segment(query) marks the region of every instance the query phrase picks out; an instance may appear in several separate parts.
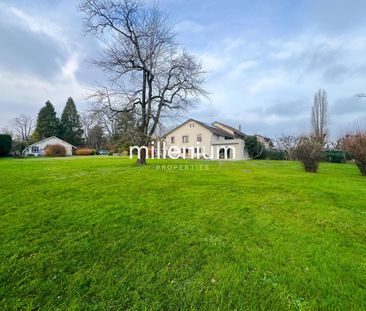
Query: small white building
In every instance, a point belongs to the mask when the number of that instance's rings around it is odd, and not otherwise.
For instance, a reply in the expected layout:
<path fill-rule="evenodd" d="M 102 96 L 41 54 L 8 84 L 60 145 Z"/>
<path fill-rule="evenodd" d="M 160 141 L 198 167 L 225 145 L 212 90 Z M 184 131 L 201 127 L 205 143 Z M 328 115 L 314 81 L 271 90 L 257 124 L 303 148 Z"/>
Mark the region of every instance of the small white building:
<path fill-rule="evenodd" d="M 71 157 L 72 153 L 72 149 L 76 147 L 66 142 L 55 136 L 51 137 L 47 138 L 36 143 L 30 145 L 23 151 L 23 155 L 26 156 L 43 156 L 44 154 L 44 150 L 50 145 L 62 145 L 66 150 L 66 155 Z"/>
<path fill-rule="evenodd" d="M 245 147 L 244 138 L 247 136 L 239 130 L 219 122 L 214 122 L 211 126 L 202 122 L 193 119 L 189 119 L 168 133 L 164 135 L 166 145 L 167 149 L 176 147 L 175 148 L 180 150 L 180 157 L 185 158 L 192 158 L 192 150 L 194 155 L 198 155 L 202 158 L 209 158 L 215 160 L 221 159 L 232 160 L 244 160 L 249 159 L 248 153 Z"/>

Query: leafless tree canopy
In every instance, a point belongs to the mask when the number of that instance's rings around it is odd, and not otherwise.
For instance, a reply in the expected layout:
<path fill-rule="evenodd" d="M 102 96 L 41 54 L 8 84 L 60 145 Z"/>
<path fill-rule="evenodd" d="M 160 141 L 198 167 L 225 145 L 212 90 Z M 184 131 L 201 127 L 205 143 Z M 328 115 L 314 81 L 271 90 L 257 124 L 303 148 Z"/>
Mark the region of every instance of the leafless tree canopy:
<path fill-rule="evenodd" d="M 24 141 L 28 142 L 31 134 L 34 128 L 35 123 L 33 118 L 30 116 L 23 114 L 20 115 L 12 120 L 12 126 L 16 132 L 20 135 L 22 141 Z"/>
<path fill-rule="evenodd" d="M 321 160 L 323 148 L 323 141 L 319 140 L 315 135 L 307 136 L 306 135 L 298 138 L 296 147 L 295 152 L 296 158 L 301 162 L 303 166 L 305 171 L 308 172 L 316 173 L 318 169 Z"/>
<path fill-rule="evenodd" d="M 98 88 L 93 97 L 96 103 L 100 108 L 107 107 L 114 113 L 131 112 L 138 116 L 138 131 L 144 142 L 154 134 L 158 126 L 162 115 L 186 109 L 192 105 L 201 95 L 205 95 L 202 85 L 204 81 L 204 73 L 200 63 L 193 56 L 182 50 L 177 46 L 172 29 L 164 13 L 156 7 L 148 6 L 142 1 L 134 0 L 82 0 L 79 7 L 85 16 L 84 22 L 86 31 L 105 40 L 106 46 L 103 56 L 93 62 L 108 74 L 110 78 L 107 85 Z"/>
<path fill-rule="evenodd" d="M 350 154 L 354 158 L 355 162 L 363 176 L 366 176 L 366 131 L 359 129 L 355 131 L 352 131 L 348 134 L 342 139 L 340 141 L 340 145 L 342 149 Z"/>
<path fill-rule="evenodd" d="M 326 91 L 319 89 L 314 96 L 314 101 L 312 109 L 311 122 L 314 136 L 325 144 L 328 131 L 327 126 L 328 128 L 328 104 Z"/>
<path fill-rule="evenodd" d="M 285 151 L 286 155 L 286 160 L 293 160 L 294 158 L 294 152 L 299 138 L 295 136 L 291 135 L 282 134 L 278 139 L 276 143 L 277 143 L 277 147 L 281 150 Z"/>
<path fill-rule="evenodd" d="M 96 118 L 95 118 L 93 113 L 88 111 L 87 111 L 80 113 L 80 120 L 82 127 L 84 136 L 86 141 L 88 141 L 89 136 L 92 129 L 96 124 Z"/>

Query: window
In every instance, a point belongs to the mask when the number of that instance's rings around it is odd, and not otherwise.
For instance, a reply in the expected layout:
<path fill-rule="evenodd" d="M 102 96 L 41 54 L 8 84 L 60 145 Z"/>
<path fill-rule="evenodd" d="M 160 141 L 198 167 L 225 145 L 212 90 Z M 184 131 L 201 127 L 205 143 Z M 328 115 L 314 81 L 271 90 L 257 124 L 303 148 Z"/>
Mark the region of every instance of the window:
<path fill-rule="evenodd" d="M 190 123 L 190 128 L 194 127 L 194 123 Z"/>
<path fill-rule="evenodd" d="M 171 138 L 171 143 L 175 143 L 175 137 L 173 135 Z"/>
<path fill-rule="evenodd" d="M 202 135 L 201 134 L 197 134 L 197 142 L 202 142 Z"/>
<path fill-rule="evenodd" d="M 182 136 L 182 143 L 188 143 L 189 141 L 188 136 Z"/>
<path fill-rule="evenodd" d="M 31 150 L 32 152 L 33 153 L 38 153 L 39 151 L 39 147 L 38 146 L 34 146 L 34 148 L 33 146 Z"/>
<path fill-rule="evenodd" d="M 225 148 L 220 148 L 219 151 L 219 159 L 225 159 Z"/>

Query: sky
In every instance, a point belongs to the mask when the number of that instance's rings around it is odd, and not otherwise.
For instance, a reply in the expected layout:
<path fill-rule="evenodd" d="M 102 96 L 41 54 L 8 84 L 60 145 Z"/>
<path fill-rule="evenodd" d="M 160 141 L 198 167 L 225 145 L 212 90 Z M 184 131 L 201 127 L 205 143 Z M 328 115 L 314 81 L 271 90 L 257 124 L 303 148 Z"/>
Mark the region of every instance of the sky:
<path fill-rule="evenodd" d="M 178 43 L 200 59 L 208 73 L 205 87 L 209 94 L 209 100 L 204 99 L 193 109 L 182 118 L 194 118 L 208 123 L 220 121 L 235 127 L 241 126 L 242 131 L 249 134 L 257 133 L 275 138 L 282 134 L 298 134 L 309 129 L 311 107 L 314 94 L 319 88 L 325 89 L 328 95 L 331 136 L 335 137 L 355 122 L 366 119 L 366 99 L 355 95 L 366 92 L 366 0 L 320 0 L 316 1 L 300 0 L 225 0 L 161 0 L 160 4 L 166 11 L 174 27 Z M 78 2 L 73 0 L 22 0 L 0 0 L 0 129 L 8 127 L 11 119 L 22 113 L 36 117 L 37 113 L 48 99 L 52 102 L 60 115 L 69 95 L 74 98 L 80 111 L 88 109 L 87 97 L 102 74 L 90 65 L 89 60 L 100 52 L 101 44 L 94 38 L 83 34 L 82 16 L 78 9 Z"/>

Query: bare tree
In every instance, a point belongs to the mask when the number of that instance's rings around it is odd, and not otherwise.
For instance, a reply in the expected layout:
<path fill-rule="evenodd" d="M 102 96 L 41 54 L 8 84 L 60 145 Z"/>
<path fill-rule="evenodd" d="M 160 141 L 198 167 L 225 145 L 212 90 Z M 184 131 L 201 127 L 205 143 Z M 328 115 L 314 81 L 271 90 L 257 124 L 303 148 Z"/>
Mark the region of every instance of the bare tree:
<path fill-rule="evenodd" d="M 311 123 L 314 136 L 318 139 L 325 144 L 328 133 L 328 107 L 327 94 L 325 90 L 318 89 L 314 96 L 314 101 L 312 109 L 311 119 Z"/>
<path fill-rule="evenodd" d="M 155 132 L 159 125 L 162 115 L 189 108 L 193 104 L 198 100 L 200 96 L 206 94 L 202 87 L 204 80 L 204 72 L 201 65 L 196 58 L 179 48 L 174 37 L 174 34 L 165 14 L 157 6 L 146 5 L 143 1 L 135 0 L 81 0 L 80 9 L 85 15 L 84 23 L 86 32 L 105 38 L 106 47 L 102 58 L 93 62 L 111 77 L 108 84 L 98 88 L 93 97 L 99 105 L 107 107 L 114 113 L 132 112 L 138 116 L 138 129 L 136 133 L 140 138 L 141 143 L 147 144 L 150 138 Z M 146 164 L 146 155 L 144 151 L 137 163 Z"/>
<path fill-rule="evenodd" d="M 88 141 L 90 133 L 93 127 L 96 126 L 96 118 L 93 112 L 86 111 L 81 113 L 80 114 L 80 120 L 82 127 L 84 136 L 86 141 Z"/>
<path fill-rule="evenodd" d="M 305 135 L 298 138 L 296 148 L 294 153 L 297 159 L 301 162 L 303 166 L 305 171 L 308 172 L 316 173 L 318 169 L 321 160 L 323 148 L 323 142 L 313 135 L 309 136 Z"/>
<path fill-rule="evenodd" d="M 366 131 L 361 129 L 354 130 L 356 131 L 351 131 L 343 138 L 339 142 L 342 149 L 350 154 L 354 158 L 355 162 L 363 176 L 366 176 Z"/>
<path fill-rule="evenodd" d="M 34 129 L 35 124 L 34 120 L 31 116 L 23 114 L 20 115 L 12 120 L 11 124 L 15 131 L 19 134 L 22 141 L 28 142 L 31 134 Z"/>
<path fill-rule="evenodd" d="M 109 108 L 109 107 L 102 102 L 95 102 L 92 107 L 91 111 L 96 122 L 96 124 L 100 125 L 103 129 L 103 130 L 109 138 L 110 138 L 116 135 L 118 130 L 117 128 L 118 126 L 118 116 L 124 112 L 117 113 Z"/>
<path fill-rule="evenodd" d="M 278 149 L 283 150 L 286 154 L 286 160 L 293 160 L 294 158 L 294 152 L 299 138 L 295 136 L 282 134 L 277 140 L 276 142 Z"/>

